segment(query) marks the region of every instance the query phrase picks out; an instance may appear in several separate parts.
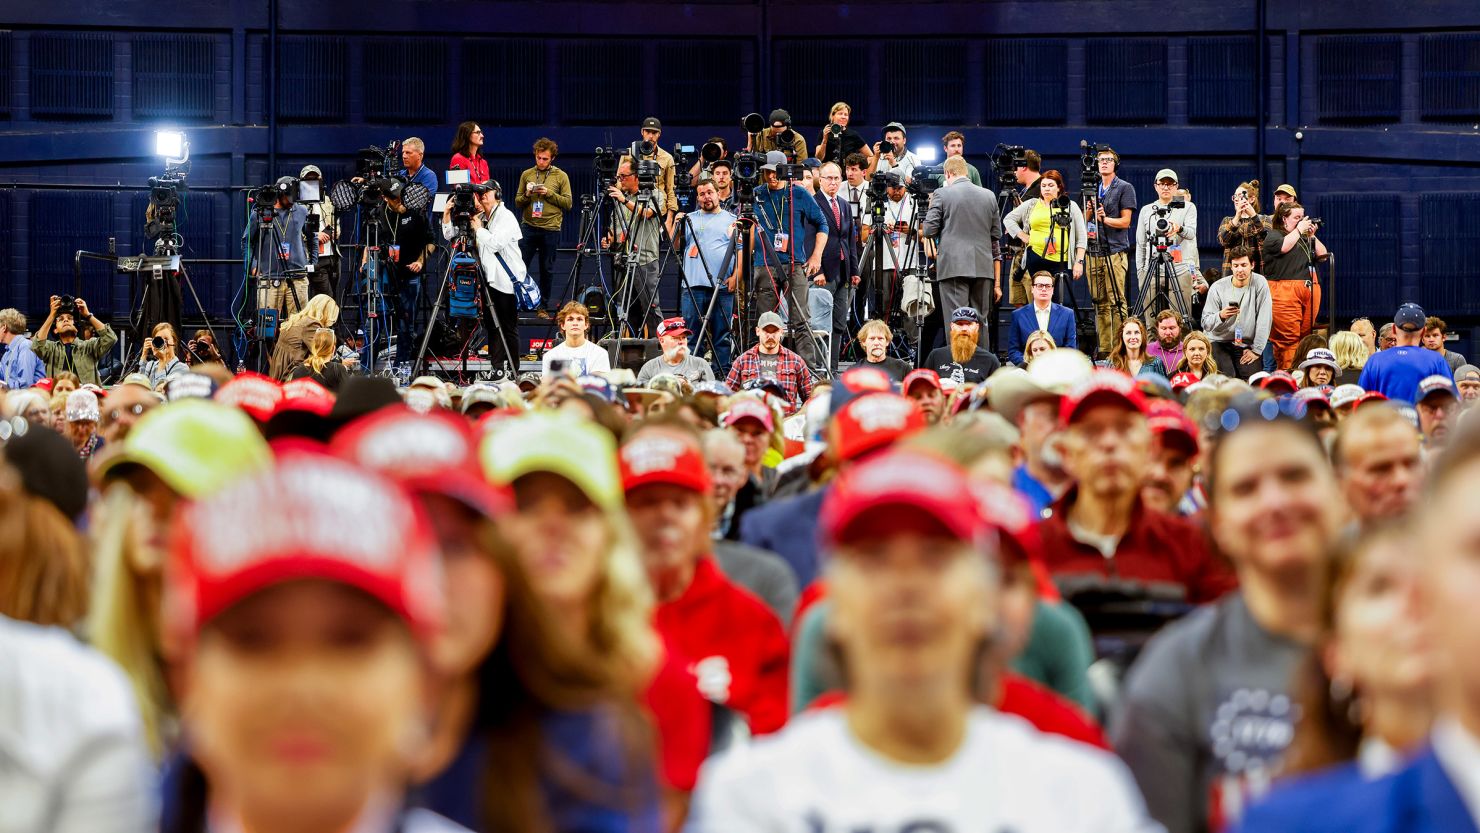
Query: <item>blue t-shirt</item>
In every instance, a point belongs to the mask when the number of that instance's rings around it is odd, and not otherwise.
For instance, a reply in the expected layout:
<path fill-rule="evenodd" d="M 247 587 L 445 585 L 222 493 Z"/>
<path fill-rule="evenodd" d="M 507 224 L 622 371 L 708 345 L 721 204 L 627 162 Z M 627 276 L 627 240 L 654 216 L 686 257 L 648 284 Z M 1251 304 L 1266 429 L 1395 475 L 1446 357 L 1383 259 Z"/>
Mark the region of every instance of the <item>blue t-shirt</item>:
<path fill-rule="evenodd" d="M 1046 509 L 1052 505 L 1054 499 L 1051 493 L 1028 472 L 1027 464 L 1022 464 L 1013 473 L 1012 485 L 1019 494 L 1028 501 L 1036 517 L 1042 518 Z"/>
<path fill-rule="evenodd" d="M 807 260 L 810 254 L 809 247 L 819 229 L 826 229 L 826 220 L 812 195 L 798 185 L 774 191 L 762 186 L 755 191 L 754 210 L 757 221 L 754 263 L 758 267 L 799 264 Z M 776 247 L 777 242 L 784 243 L 784 250 Z M 788 212 L 788 191 L 790 191 L 790 212 Z M 778 235 L 786 236 L 778 242 Z"/>
<path fill-rule="evenodd" d="M 660 812 L 656 775 L 652 767 L 635 772 L 622 745 L 622 734 L 611 713 L 599 709 L 580 712 L 552 712 L 540 720 L 546 758 L 553 756 L 559 763 L 541 768 L 540 786 L 545 800 L 545 811 L 553 830 L 589 833 L 630 833 L 660 829 Z M 499 765 L 488 760 L 488 750 L 481 733 L 472 734 L 446 769 L 434 779 L 412 791 L 411 804 L 425 808 L 473 830 L 483 830 L 480 797 L 485 793 L 485 768 Z M 623 800 L 637 803 L 636 807 L 622 807 Z"/>
<path fill-rule="evenodd" d="M 1389 348 L 1376 353 L 1368 359 L 1357 383 L 1366 391 L 1381 393 L 1389 399 L 1415 404 L 1419 397 L 1419 384 L 1423 379 L 1433 375 L 1441 375 L 1452 380 L 1452 372 L 1442 354 L 1418 346 Z"/>
<path fill-rule="evenodd" d="M 401 175 L 409 177 L 411 181 L 422 184 L 433 194 L 437 192 L 439 185 L 437 174 L 424 164 L 415 175 L 409 175 L 406 169 L 402 168 Z"/>
<path fill-rule="evenodd" d="M 713 287 L 716 279 L 722 284 L 726 274 L 721 274 L 722 268 L 734 267 L 733 257 L 727 261 L 726 256 L 730 243 L 730 230 L 737 217 L 730 212 L 722 209 L 712 213 L 695 211 L 688 214 L 687 218 L 692 228 L 692 235 L 684 228 L 683 274 L 690 287 Z"/>

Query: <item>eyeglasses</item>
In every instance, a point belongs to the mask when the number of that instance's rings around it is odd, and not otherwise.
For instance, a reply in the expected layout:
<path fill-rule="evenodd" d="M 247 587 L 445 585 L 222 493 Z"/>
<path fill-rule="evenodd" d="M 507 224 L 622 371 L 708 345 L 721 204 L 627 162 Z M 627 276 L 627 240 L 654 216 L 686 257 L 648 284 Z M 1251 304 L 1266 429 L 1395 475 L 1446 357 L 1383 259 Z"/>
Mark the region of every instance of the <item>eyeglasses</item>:
<path fill-rule="evenodd" d="M 471 133 L 480 135 L 484 132 L 480 129 L 476 129 Z"/>
<path fill-rule="evenodd" d="M 106 412 L 110 422 L 115 422 L 122 418 L 126 413 L 136 417 L 141 415 L 148 410 L 148 406 L 143 403 L 138 403 L 124 408 L 116 408 Z"/>
<path fill-rule="evenodd" d="M 1032 286 L 1033 289 L 1053 289 L 1053 284 L 1034 283 Z"/>

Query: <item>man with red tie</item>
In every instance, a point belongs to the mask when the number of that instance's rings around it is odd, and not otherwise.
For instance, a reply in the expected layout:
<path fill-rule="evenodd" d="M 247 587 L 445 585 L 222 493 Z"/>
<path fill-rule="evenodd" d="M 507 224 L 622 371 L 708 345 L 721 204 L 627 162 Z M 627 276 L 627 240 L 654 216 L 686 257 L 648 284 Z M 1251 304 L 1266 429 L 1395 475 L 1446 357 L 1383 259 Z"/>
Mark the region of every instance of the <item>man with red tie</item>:
<path fill-rule="evenodd" d="M 821 271 L 812 279 L 815 285 L 824 287 L 832 294 L 833 302 L 830 368 L 835 371 L 840 350 L 851 332 L 848 319 L 854 288 L 859 282 L 858 248 L 854 242 L 855 221 L 849 203 L 838 195 L 844 178 L 838 164 L 827 162 L 819 168 L 820 188 L 814 196 L 827 223 L 827 242 L 822 254 Z"/>

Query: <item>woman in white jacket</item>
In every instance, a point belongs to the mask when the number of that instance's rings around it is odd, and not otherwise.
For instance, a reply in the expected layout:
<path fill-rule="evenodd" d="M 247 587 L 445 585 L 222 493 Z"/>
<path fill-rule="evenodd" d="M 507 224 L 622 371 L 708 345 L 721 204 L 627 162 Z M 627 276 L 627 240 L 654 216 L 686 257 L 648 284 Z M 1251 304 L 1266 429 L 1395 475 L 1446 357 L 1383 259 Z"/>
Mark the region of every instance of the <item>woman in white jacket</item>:
<path fill-rule="evenodd" d="M 482 210 L 471 218 L 470 223 L 477 249 L 477 256 L 491 292 L 492 308 L 480 301 L 483 323 L 488 344 L 488 360 L 493 368 L 506 370 L 509 379 L 518 376 L 520 356 L 517 350 L 518 336 L 518 320 L 514 281 L 524 279 L 526 266 L 519 247 L 522 232 L 517 217 L 503 205 L 501 187 L 496 180 L 488 180 L 486 191 L 476 195 L 477 206 Z M 445 240 L 456 241 L 457 232 L 452 223 L 452 203 L 450 199 L 443 216 L 442 231 Z"/>
<path fill-rule="evenodd" d="M 1075 280 L 1081 278 L 1087 238 L 1085 219 L 1079 206 L 1068 198 L 1062 175 L 1056 170 L 1048 170 L 1039 179 L 1042 198 L 1029 198 L 1005 217 L 1004 226 L 1006 233 L 1024 243 L 1023 272 L 1014 275 L 1014 280 L 1043 271 L 1055 274 L 1069 272 Z M 1023 289 L 1024 297 L 1029 296 L 1026 285 Z"/>

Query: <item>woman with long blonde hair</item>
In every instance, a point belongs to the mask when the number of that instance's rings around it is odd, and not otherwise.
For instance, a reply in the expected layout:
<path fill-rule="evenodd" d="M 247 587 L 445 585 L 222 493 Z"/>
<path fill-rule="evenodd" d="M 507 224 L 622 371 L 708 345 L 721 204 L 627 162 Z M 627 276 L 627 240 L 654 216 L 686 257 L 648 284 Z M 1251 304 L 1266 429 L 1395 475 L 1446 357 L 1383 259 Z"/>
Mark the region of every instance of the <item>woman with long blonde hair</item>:
<path fill-rule="evenodd" d="M 1330 347 L 1335 357 L 1338 369 L 1333 385 L 1356 384 L 1369 356 L 1366 345 L 1360 336 L 1350 331 L 1341 331 L 1334 334 L 1330 341 Z"/>
<path fill-rule="evenodd" d="M 320 293 L 309 300 L 303 309 L 288 317 L 282 325 L 277 343 L 270 361 L 269 375 L 280 381 L 286 381 L 292 371 L 307 359 L 314 334 L 321 328 L 332 328 L 337 321 L 340 309 L 331 296 Z"/>
<path fill-rule="evenodd" d="M 337 391 L 340 385 L 348 375 L 348 371 L 336 357 L 337 339 L 332 327 L 321 327 L 313 335 L 308 356 L 302 364 L 292 370 L 289 375 L 291 379 L 310 378 L 332 391 Z"/>

